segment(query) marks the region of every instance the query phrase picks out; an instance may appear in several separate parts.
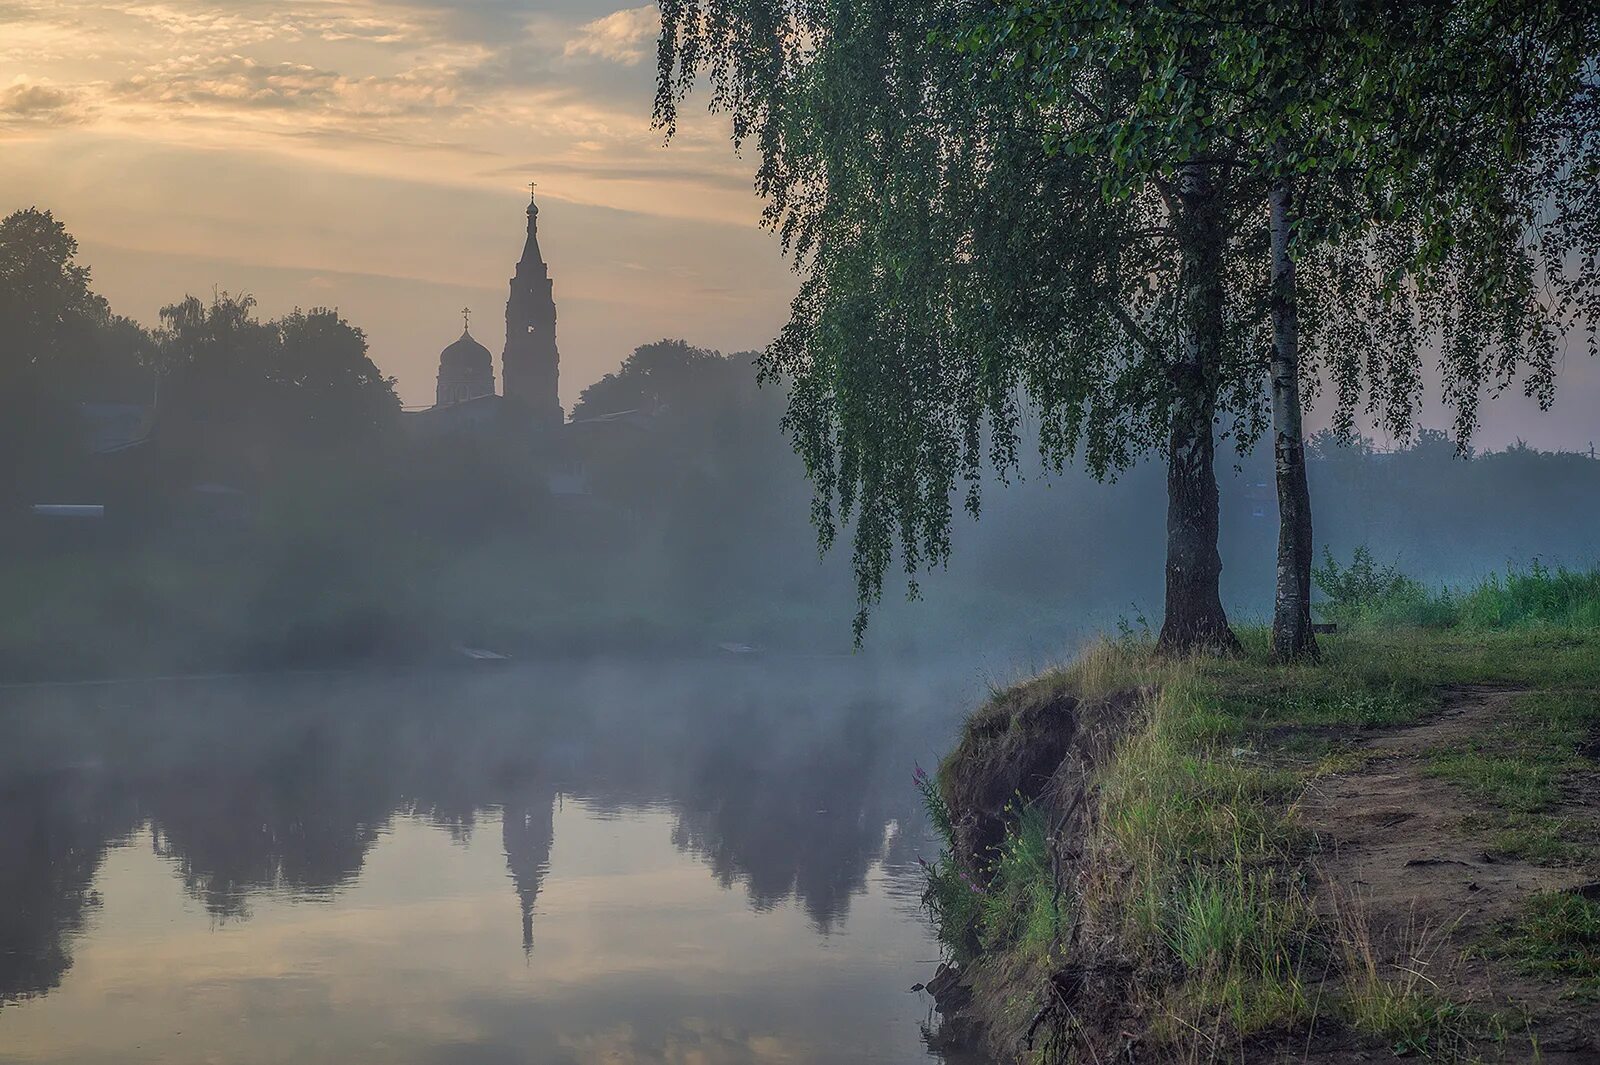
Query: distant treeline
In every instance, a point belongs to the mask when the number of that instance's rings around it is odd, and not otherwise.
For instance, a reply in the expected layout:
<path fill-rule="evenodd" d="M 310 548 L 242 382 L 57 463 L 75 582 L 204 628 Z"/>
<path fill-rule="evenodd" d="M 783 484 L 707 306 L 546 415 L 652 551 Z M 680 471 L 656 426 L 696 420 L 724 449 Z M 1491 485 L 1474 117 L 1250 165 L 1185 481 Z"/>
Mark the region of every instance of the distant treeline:
<path fill-rule="evenodd" d="M 516 655 L 597 650 L 704 650 L 720 644 L 848 650 L 855 588 L 847 557 L 817 551 L 809 485 L 783 431 L 781 390 L 757 387 L 753 352 L 725 356 L 673 339 L 642 345 L 578 398 L 571 425 L 540 441 L 496 425 L 460 432 L 408 433 L 392 384 L 369 358 L 363 331 L 326 309 L 261 320 L 247 296 L 182 297 L 164 310 L 155 330 L 117 316 L 92 290 L 69 233 L 46 212 L 24 210 L 0 222 L 0 460 L 8 477 L 0 493 L 0 674 L 33 677 L 449 659 L 462 644 Z M 1034 476 L 988 496 L 982 521 L 957 525 L 964 565 L 922 578 L 919 603 L 891 595 L 868 637 L 869 651 L 963 645 L 1057 657 L 1086 629 L 1159 613 L 1165 503 L 1163 469 L 1147 463 L 1107 486 L 1082 475 Z M 1456 582 L 1534 558 L 1585 566 L 1600 555 L 1600 462 L 1518 446 L 1462 459 L 1442 434 L 1428 432 L 1392 454 L 1322 435 L 1311 443 L 1311 483 L 1321 542 L 1343 559 L 1360 544 L 1426 582 Z M 1252 453 L 1222 475 L 1224 586 L 1232 604 L 1262 616 L 1270 610 L 1271 576 L 1249 561 L 1269 556 L 1277 534 L 1270 454 Z M 102 522 L 73 522 L 31 514 L 35 503 L 105 504 Z"/>

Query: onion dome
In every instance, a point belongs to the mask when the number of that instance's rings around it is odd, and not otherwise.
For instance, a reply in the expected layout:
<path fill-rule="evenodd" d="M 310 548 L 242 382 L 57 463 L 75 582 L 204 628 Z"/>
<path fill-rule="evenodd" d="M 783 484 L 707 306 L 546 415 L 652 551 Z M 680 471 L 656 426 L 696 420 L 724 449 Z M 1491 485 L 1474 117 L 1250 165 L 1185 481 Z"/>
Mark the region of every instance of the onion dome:
<path fill-rule="evenodd" d="M 436 400 L 439 405 L 461 402 L 495 393 L 493 362 L 491 352 L 472 337 L 465 328 L 460 338 L 445 348 L 440 355 Z"/>
<path fill-rule="evenodd" d="M 480 372 L 487 371 L 492 372 L 492 357 L 490 351 L 471 337 L 470 332 L 464 330 L 460 338 L 445 348 L 440 355 L 440 370 L 453 369 Z"/>

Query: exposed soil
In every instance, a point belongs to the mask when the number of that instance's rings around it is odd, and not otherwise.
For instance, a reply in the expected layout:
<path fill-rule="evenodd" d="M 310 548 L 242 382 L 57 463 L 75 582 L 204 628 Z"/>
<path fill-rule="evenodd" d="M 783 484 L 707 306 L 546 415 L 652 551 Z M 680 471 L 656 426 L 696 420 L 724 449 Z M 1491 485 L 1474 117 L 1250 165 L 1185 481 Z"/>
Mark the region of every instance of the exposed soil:
<path fill-rule="evenodd" d="M 998 696 L 970 718 L 939 782 L 952 817 L 955 851 L 969 861 L 969 874 L 980 879 L 988 875 L 987 863 L 979 861 L 1003 841 L 1011 807 L 1019 795 L 1042 801 L 1051 813 L 1053 837 L 1083 839 L 1087 830 L 1070 819 L 1086 816 L 1089 784 L 1095 771 L 1127 729 L 1144 693 L 1133 691 L 1118 692 L 1099 700 L 1083 701 L 1045 685 L 1023 685 Z"/>
<path fill-rule="evenodd" d="M 1425 773 L 1427 754 L 1480 735 L 1505 716 L 1516 689 L 1466 685 L 1448 691 L 1443 713 L 1418 726 L 1380 732 L 1359 745 L 1370 755 L 1358 769 L 1321 779 L 1302 801 L 1303 822 L 1316 833 L 1322 851 L 1318 863 L 1327 890 L 1317 892 L 1318 904 L 1331 919 L 1337 906 L 1362 915 L 1380 961 L 1420 969 L 1444 996 L 1482 1008 L 1528 1011 L 1530 1033 L 1538 1038 L 1544 1062 L 1600 1063 L 1600 1011 L 1591 1003 L 1563 1000 L 1556 984 L 1523 976 L 1469 952 L 1498 923 L 1517 914 L 1532 894 L 1578 888 L 1596 879 L 1596 869 L 1539 865 L 1493 852 L 1489 835 L 1469 822 L 1473 807 L 1453 785 Z M 1569 800 L 1560 812 L 1574 818 L 1600 818 L 1591 790 L 1569 781 Z M 1336 1050 L 1309 1058 L 1322 1061 L 1367 1060 L 1353 1051 Z M 1509 1039 L 1507 1054 L 1516 1057 L 1529 1042 Z"/>

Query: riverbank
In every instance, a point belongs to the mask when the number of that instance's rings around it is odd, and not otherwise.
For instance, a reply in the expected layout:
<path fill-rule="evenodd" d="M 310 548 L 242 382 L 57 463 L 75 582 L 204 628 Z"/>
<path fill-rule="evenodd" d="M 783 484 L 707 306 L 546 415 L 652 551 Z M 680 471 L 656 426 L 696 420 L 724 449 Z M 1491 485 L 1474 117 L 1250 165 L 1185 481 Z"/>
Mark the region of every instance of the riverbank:
<path fill-rule="evenodd" d="M 1264 631 L 1244 631 L 1247 653 L 1237 660 L 1162 660 L 1136 638 L 1098 643 L 1071 665 L 998 692 L 968 720 L 958 745 L 923 790 L 947 848 L 929 867 L 928 901 L 950 960 L 934 981 L 947 1039 L 980 1042 L 1000 1061 L 1359 1061 L 1406 1055 L 1435 1060 L 1595 1062 L 1600 1050 L 1600 628 L 1593 609 L 1593 575 L 1537 574 L 1547 595 L 1524 596 L 1526 609 L 1489 609 L 1483 592 L 1433 597 L 1401 585 L 1414 604 L 1346 611 L 1346 632 L 1324 638 L 1320 664 L 1273 665 Z"/>

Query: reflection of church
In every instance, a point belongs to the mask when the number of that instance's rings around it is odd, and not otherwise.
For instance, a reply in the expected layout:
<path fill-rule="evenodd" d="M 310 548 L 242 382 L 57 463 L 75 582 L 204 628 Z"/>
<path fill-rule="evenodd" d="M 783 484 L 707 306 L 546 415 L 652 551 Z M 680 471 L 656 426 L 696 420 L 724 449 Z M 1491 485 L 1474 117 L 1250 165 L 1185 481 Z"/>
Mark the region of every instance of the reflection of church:
<path fill-rule="evenodd" d="M 560 427 L 564 418 L 558 395 L 559 355 L 556 339 L 556 311 L 548 268 L 542 257 L 537 238 L 538 205 L 530 200 L 527 210 L 527 233 L 524 248 L 512 279 L 506 309 L 507 340 L 501 358 L 502 394 L 497 394 L 493 361 L 490 351 L 470 334 L 470 321 L 464 321 L 463 335 L 441 352 L 434 406 L 410 415 L 414 428 L 429 432 L 469 428 L 510 417 L 512 426 L 544 430 Z"/>
<path fill-rule="evenodd" d="M 554 805 L 552 795 L 535 791 L 522 801 L 507 801 L 502 808 L 502 835 L 509 873 L 518 898 L 521 912 L 521 932 L 523 951 L 530 954 L 533 947 L 533 925 L 534 907 L 548 867 L 554 832 Z"/>

